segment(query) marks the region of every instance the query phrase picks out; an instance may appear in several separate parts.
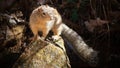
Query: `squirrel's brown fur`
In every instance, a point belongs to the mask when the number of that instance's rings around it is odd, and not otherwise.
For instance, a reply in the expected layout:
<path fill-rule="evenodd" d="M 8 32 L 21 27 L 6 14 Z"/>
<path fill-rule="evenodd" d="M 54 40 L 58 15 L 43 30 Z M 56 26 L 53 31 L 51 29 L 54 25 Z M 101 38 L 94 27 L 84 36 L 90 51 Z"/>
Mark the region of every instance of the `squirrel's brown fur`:
<path fill-rule="evenodd" d="M 38 34 L 39 30 L 40 32 L 41 30 L 43 35 L 41 36 L 45 39 L 50 30 L 52 30 L 55 36 L 56 35 L 60 35 L 61 33 L 61 28 L 59 28 L 60 26 L 61 21 L 61 17 L 59 13 L 58 13 L 56 9 L 53 8 L 48 6 L 49 5 L 43 5 L 39 7 L 34 10 L 33 11 L 30 17 L 30 23 L 29 24 L 32 31 L 34 35 L 35 36 L 33 37 L 38 39 L 39 38 Z"/>

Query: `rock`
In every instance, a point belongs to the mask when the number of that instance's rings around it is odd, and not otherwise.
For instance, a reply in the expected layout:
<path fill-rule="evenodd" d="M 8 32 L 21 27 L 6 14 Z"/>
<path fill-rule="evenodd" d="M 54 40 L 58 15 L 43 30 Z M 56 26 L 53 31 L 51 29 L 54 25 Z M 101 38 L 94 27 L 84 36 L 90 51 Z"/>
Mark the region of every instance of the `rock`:
<path fill-rule="evenodd" d="M 29 45 L 30 46 L 26 48 L 24 54 L 23 52 L 17 61 L 16 61 L 13 67 L 14 68 L 70 68 L 69 63 L 69 61 L 67 57 L 66 51 L 64 50 L 65 48 L 63 47 L 64 45 L 63 39 L 60 37 L 59 38 L 55 43 L 56 44 L 52 44 L 55 42 L 50 42 L 50 41 L 48 42 L 40 40 L 34 42 Z"/>

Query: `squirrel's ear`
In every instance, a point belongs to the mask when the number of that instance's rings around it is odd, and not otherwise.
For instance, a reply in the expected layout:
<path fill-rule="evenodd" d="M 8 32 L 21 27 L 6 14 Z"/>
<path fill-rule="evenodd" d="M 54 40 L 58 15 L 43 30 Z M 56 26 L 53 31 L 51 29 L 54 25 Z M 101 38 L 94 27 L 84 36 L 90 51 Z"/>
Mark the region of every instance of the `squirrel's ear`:
<path fill-rule="evenodd" d="M 46 7 L 48 7 L 48 4 L 46 4 Z"/>

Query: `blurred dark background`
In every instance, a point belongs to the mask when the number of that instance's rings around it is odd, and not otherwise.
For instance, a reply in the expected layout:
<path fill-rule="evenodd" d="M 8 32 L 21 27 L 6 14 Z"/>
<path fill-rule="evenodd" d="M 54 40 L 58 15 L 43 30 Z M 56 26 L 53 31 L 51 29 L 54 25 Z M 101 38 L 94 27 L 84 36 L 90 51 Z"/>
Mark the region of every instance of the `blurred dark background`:
<path fill-rule="evenodd" d="M 66 24 L 78 33 L 84 40 L 88 45 L 99 52 L 99 62 L 97 66 L 91 65 L 90 65 L 79 58 L 72 50 L 69 46 L 66 46 L 67 52 L 70 59 L 71 64 L 72 68 L 120 68 L 120 43 L 119 45 L 120 39 L 120 1 L 118 0 L 0 0 L 0 13 L 3 14 L 9 14 L 13 13 L 17 11 L 21 11 L 23 14 L 22 20 L 23 19 L 28 22 L 29 21 L 29 17 L 33 9 L 42 4 L 47 4 L 56 8 L 60 13 L 63 19 L 63 22 Z M 6 58 L 1 60 L 0 58 L 0 65 L 4 66 L 4 68 L 10 68 L 10 64 L 14 62 L 12 60 L 11 62 L 7 61 L 14 58 L 10 56 L 8 60 L 7 58 L 9 57 L 4 57 Z M 2 24 L 1 22 L 0 25 Z"/>

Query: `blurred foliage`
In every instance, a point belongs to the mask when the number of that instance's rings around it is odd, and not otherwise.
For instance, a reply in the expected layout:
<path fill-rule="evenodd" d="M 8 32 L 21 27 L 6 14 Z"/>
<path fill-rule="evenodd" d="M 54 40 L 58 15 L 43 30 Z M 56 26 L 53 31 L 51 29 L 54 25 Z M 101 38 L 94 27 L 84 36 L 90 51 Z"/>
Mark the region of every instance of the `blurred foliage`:
<path fill-rule="evenodd" d="M 74 22 L 77 22 L 79 20 L 78 9 L 76 8 L 74 8 L 70 11 L 72 12 L 71 16 L 71 20 Z"/>

